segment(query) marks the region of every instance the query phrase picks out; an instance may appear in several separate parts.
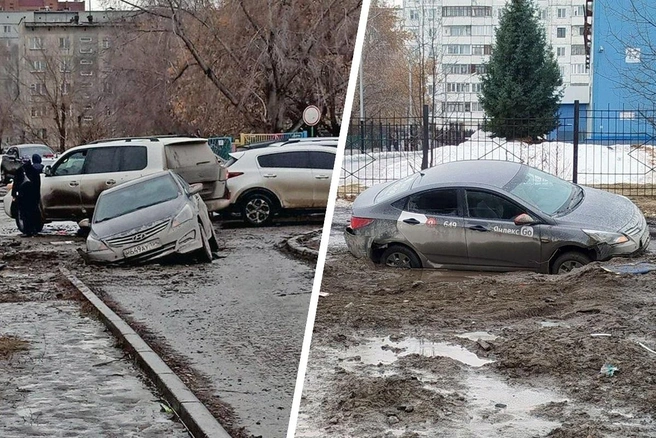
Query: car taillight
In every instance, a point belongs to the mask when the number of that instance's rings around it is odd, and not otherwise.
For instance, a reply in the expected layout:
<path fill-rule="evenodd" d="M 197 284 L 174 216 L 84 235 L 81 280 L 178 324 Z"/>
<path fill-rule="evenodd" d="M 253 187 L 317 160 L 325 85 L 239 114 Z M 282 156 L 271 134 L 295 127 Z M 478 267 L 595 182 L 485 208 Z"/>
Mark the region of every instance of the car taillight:
<path fill-rule="evenodd" d="M 374 220 L 369 218 L 351 217 L 351 221 L 350 223 L 351 229 L 355 230 L 366 226 L 373 222 Z"/>
<path fill-rule="evenodd" d="M 44 153 L 43 158 L 53 158 L 54 156 L 54 154 L 45 154 Z"/>
<path fill-rule="evenodd" d="M 242 175 L 243 175 L 243 172 L 232 172 L 228 171 L 227 175 L 227 179 L 228 179 Z"/>

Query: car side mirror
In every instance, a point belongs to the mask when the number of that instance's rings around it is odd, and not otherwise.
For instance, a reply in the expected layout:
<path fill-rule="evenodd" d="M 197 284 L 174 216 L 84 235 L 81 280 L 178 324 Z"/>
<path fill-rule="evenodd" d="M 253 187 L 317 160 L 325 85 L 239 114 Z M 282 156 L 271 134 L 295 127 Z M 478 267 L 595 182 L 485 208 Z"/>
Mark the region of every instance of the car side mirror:
<path fill-rule="evenodd" d="M 189 191 L 189 196 L 192 196 L 201 192 L 203 188 L 203 186 L 201 183 L 191 184 Z"/>
<path fill-rule="evenodd" d="M 78 225 L 81 229 L 90 228 L 90 220 L 87 218 L 83 219 L 78 223 Z"/>
<path fill-rule="evenodd" d="M 52 166 L 48 165 L 46 167 L 45 165 L 44 172 L 45 176 L 51 176 L 51 171 L 52 173 L 51 167 Z"/>
<path fill-rule="evenodd" d="M 528 214 L 524 213 L 523 213 L 521 214 L 520 214 L 514 218 L 514 224 L 518 226 L 535 224 L 537 221 Z"/>

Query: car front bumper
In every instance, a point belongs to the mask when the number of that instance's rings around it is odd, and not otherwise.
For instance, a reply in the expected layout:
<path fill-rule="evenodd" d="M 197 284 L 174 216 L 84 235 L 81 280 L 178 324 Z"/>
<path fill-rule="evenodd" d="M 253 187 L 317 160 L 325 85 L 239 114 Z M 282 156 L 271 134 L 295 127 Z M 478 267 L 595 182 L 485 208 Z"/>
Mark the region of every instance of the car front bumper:
<path fill-rule="evenodd" d="M 186 254 L 197 250 L 203 247 L 203 243 L 198 222 L 189 220 L 187 224 L 182 224 L 175 229 L 168 226 L 161 232 L 136 245 L 112 246 L 103 241 L 108 248 L 98 251 L 85 251 L 83 257 L 87 262 L 103 264 L 118 263 L 143 263 L 168 256 L 175 253 L 182 254 Z M 124 251 L 137 246 L 146 245 L 152 242 L 157 242 L 160 244 L 155 247 L 133 255 L 126 256 Z M 133 231 L 131 231 L 124 234 L 129 234 Z"/>
<path fill-rule="evenodd" d="M 603 261 L 608 260 L 614 257 L 630 257 L 640 255 L 646 251 L 650 243 L 650 237 L 649 228 L 645 227 L 639 235 L 631 236 L 629 241 L 621 244 L 611 245 L 605 244 L 598 246 L 598 251 L 599 255 L 598 260 Z"/>

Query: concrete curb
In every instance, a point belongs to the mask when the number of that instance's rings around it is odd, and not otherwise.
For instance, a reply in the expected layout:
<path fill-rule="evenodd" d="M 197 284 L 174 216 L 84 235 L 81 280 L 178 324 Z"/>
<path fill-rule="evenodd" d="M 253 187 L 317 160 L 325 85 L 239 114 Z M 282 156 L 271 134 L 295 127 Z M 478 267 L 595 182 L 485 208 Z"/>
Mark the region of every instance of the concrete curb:
<path fill-rule="evenodd" d="M 319 251 L 305 247 L 300 241 L 302 239 L 310 235 L 317 234 L 321 234 L 322 230 L 318 229 L 301 235 L 295 236 L 287 240 L 286 244 L 289 249 L 293 252 L 303 257 L 310 258 L 316 260 L 319 254 Z"/>
<path fill-rule="evenodd" d="M 101 320 L 119 340 L 127 351 L 135 357 L 137 364 L 154 383 L 161 392 L 164 398 L 171 406 L 193 437 L 198 438 L 230 438 L 230 436 L 209 411 L 180 379 L 131 327 L 114 312 L 80 280 L 68 270 L 64 268 L 59 268 L 63 275 L 76 287 L 89 303 L 93 305 L 98 312 Z"/>

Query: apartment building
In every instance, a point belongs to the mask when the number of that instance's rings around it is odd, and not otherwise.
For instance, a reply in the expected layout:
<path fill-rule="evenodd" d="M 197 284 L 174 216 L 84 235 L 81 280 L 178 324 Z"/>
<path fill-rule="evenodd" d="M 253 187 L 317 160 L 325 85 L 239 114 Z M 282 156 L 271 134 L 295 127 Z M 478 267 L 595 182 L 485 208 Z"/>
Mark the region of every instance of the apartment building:
<path fill-rule="evenodd" d="M 73 133 L 94 121 L 104 110 L 99 106 L 100 96 L 111 93 L 111 78 L 107 75 L 106 55 L 117 32 L 126 22 L 122 19 L 127 13 L 123 11 L 79 12 L 66 11 L 54 12 L 0 12 L 0 49 L 5 62 L 0 65 L 0 83 L 4 84 L 4 90 L 13 90 L 13 95 L 5 91 L 4 98 L 19 97 L 12 104 L 13 121 L 10 129 L 4 129 L 2 144 L 22 142 L 42 142 L 60 150 L 75 143 Z"/>
<path fill-rule="evenodd" d="M 79 12 L 85 10 L 85 1 L 68 1 L 46 0 L 0 0 L 0 11 L 75 11 Z"/>
<path fill-rule="evenodd" d="M 413 34 L 408 49 L 410 53 L 437 62 L 436 74 L 427 76 L 426 90 L 431 99 L 435 99 L 435 113 L 470 119 L 482 118 L 484 114 L 477 95 L 481 91 L 480 78 L 485 71 L 485 64 L 489 59 L 494 42 L 494 28 L 498 26 L 500 13 L 507 0 L 404 0 L 402 9 L 404 28 Z M 563 77 L 564 93 L 561 114 L 572 114 L 574 100 L 579 100 L 583 106 L 590 103 L 590 78 L 589 61 L 586 55 L 586 0 L 537 0 L 536 4 L 549 41 L 552 46 Z"/>

